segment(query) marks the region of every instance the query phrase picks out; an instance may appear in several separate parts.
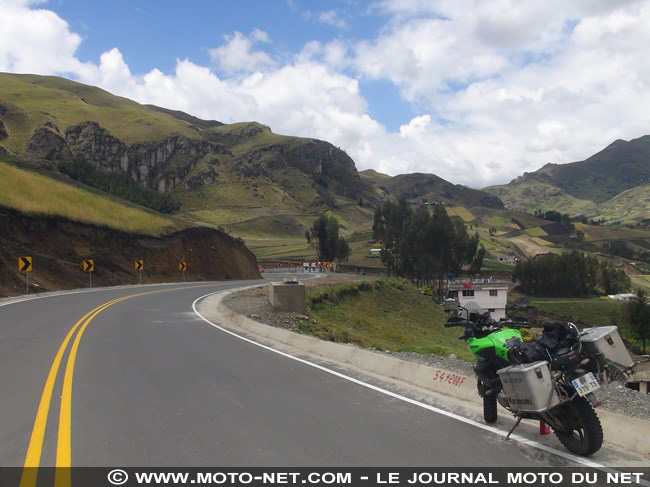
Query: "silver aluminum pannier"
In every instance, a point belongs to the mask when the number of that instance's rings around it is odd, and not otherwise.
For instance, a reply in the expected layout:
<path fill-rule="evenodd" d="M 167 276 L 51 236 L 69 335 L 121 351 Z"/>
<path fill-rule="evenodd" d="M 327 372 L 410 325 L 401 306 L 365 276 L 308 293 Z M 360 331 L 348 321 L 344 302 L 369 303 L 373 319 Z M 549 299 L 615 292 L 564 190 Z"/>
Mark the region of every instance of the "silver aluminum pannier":
<path fill-rule="evenodd" d="M 582 344 L 583 352 L 595 357 L 601 367 L 605 366 L 607 362 L 611 362 L 621 367 L 626 368 L 634 366 L 634 362 L 626 348 L 617 330 L 617 326 L 607 326 L 603 327 L 585 328 L 580 334 L 579 338 Z"/>
<path fill-rule="evenodd" d="M 503 388 L 503 397 L 506 401 L 510 409 L 516 412 L 541 412 L 561 403 L 551 377 L 547 361 L 539 361 L 532 363 L 506 367 L 498 371 Z"/>

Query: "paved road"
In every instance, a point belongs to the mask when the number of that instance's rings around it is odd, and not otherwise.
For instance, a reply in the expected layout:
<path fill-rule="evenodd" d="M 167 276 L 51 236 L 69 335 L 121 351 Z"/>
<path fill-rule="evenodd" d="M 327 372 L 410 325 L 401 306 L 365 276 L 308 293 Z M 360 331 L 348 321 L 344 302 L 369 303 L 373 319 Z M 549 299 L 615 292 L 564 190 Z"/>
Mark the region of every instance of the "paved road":
<path fill-rule="evenodd" d="M 566 460 L 536 449 L 509 444 L 492 434 L 369 389 L 263 349 L 211 327 L 194 314 L 191 305 L 197 297 L 222 289 L 251 285 L 251 281 L 204 284 L 186 284 L 106 290 L 38 299 L 0 307 L 0 466 L 40 465 L 107 466 L 520 466 L 566 464 Z M 123 299 L 80 321 L 90 311 L 119 297 Z M 57 352 L 69 334 L 70 338 L 55 368 Z M 48 383 L 51 387 L 51 402 L 47 402 Z"/>

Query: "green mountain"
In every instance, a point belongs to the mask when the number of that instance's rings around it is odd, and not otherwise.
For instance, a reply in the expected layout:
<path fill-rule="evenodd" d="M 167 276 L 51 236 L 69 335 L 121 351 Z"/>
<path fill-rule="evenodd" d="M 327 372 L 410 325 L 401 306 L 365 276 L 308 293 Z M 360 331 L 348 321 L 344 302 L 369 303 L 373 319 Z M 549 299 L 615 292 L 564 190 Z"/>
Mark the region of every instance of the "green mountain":
<path fill-rule="evenodd" d="M 210 224 L 252 223 L 252 230 L 264 234 L 278 216 L 286 224 L 272 233 L 302 234 L 302 228 L 315 215 L 329 211 L 339 213 L 344 224 L 352 225 L 369 219 L 371 211 L 358 205 L 358 198 L 374 201 L 374 191 L 360 179 L 352 159 L 343 151 L 326 142 L 314 139 L 282 136 L 273 133 L 269 127 L 253 122 L 226 125 L 216 121 L 206 121 L 181 112 L 153 106 L 142 105 L 99 89 L 60 78 L 29 75 L 0 74 L 0 153 L 9 159 L 55 170 L 74 163 L 78 166 L 65 172 L 80 173 L 93 183 L 100 178 L 105 184 L 99 189 L 114 188 L 114 180 L 104 181 L 106 173 L 120 178 L 119 185 L 128 186 L 124 176 L 141 189 L 170 195 L 181 204 L 181 217 Z M 123 192 L 133 192 L 127 187 Z"/>
<path fill-rule="evenodd" d="M 584 162 L 561 166 L 553 165 L 488 192 L 453 184 L 431 174 L 404 174 L 392 177 L 372 170 L 358 172 L 352 159 L 343 151 L 323 140 L 276 135 L 268 126 L 255 122 L 226 124 L 213 120 L 204 120 L 182 112 L 134 102 L 96 88 L 60 78 L 0 73 L 0 160 L 11 164 L 0 165 L 2 186 L 17 191 L 3 191 L 1 205 L 24 212 L 59 216 L 132 233 L 165 234 L 196 225 L 220 227 L 243 239 L 259 259 L 303 259 L 316 255 L 303 236 L 318 214 L 335 214 L 353 251 L 351 262 L 358 265 L 382 266 L 370 253 L 373 210 L 383 200 L 404 195 L 414 205 L 444 201 L 450 214 L 464 220 L 472 232 L 478 232 L 489 253 L 487 260 L 495 271 L 510 269 L 500 258 L 511 255 L 522 257 L 579 246 L 590 252 L 605 251 L 620 241 L 639 256 L 650 247 L 648 231 L 582 225 L 583 240 L 579 242 L 571 229 L 511 210 L 558 209 L 617 222 L 624 208 L 635 221 L 646 218 L 648 198 L 648 137 L 629 142 L 618 142 Z M 150 212 L 143 205 L 169 214 Z M 52 179 L 62 184 L 50 184 L 42 178 Z M 21 191 L 29 183 L 31 194 Z"/>
<path fill-rule="evenodd" d="M 485 190 L 499 197 L 507 208 L 531 213 L 537 210 L 555 210 L 575 216 L 584 215 L 599 217 L 602 205 L 623 192 L 650 182 L 650 134 L 630 141 L 617 140 L 601 151 L 585 160 L 566 164 L 548 164 L 534 172 L 524 174 L 506 185 L 487 187 Z M 621 211 L 626 211 L 625 207 L 618 206 Z"/>
<path fill-rule="evenodd" d="M 52 76 L 0 74 L 0 153 L 4 158 L 57 173 L 62 172 L 88 185 L 197 224 L 220 226 L 243 238 L 254 248 L 299 245 L 298 254 L 304 252 L 304 233 L 317 215 L 330 212 L 338 218 L 346 235 L 370 230 L 374 207 L 385 198 L 405 193 L 413 202 L 441 200 L 456 205 L 501 207 L 500 200 L 487 193 L 451 184 L 433 175 L 378 176 L 376 182 L 371 173 L 359 174 L 352 159 L 342 150 L 325 141 L 274 134 L 268 126 L 255 122 L 227 124 L 212 120 L 203 120 L 183 112 L 137 103 L 97 88 Z"/>
<path fill-rule="evenodd" d="M 416 173 L 402 174 L 392 177 L 372 170 L 360 171 L 361 177 L 384 190 L 387 194 L 405 196 L 410 202 L 419 204 L 428 203 L 442 202 L 450 206 L 481 206 L 495 208 L 503 208 L 503 204 L 499 198 L 484 191 L 473 189 L 460 185 L 451 183 L 433 174 Z"/>

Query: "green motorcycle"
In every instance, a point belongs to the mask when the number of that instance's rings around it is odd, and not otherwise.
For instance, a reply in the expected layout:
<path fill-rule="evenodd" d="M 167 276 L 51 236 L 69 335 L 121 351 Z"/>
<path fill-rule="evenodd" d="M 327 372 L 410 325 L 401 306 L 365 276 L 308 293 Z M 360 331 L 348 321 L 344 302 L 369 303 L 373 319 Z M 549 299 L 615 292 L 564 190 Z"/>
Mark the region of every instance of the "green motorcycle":
<path fill-rule="evenodd" d="M 483 413 L 486 423 L 494 423 L 498 418 L 498 403 L 515 415 L 517 422 L 509 432 L 508 437 L 523 419 L 539 420 L 549 425 L 560 442 L 569 450 L 581 456 L 588 456 L 599 450 L 603 441 L 603 430 L 594 408 L 600 404 L 594 395 L 605 375 L 604 365 L 609 362 L 600 349 L 583 345 L 580 334 L 574 324 L 559 323 L 546 325 L 541 339 L 528 342 L 523 341 L 520 329 L 532 327 L 527 321 L 506 319 L 498 322 L 472 302 L 466 308 L 456 305 L 456 315 L 449 318 L 445 327 L 463 327 L 464 333 L 459 338 L 467 341 L 468 347 L 477 360 L 474 369 L 476 374 L 479 394 L 483 399 Z M 631 363 L 623 365 L 631 371 Z M 605 343 L 599 335 L 598 344 Z"/>

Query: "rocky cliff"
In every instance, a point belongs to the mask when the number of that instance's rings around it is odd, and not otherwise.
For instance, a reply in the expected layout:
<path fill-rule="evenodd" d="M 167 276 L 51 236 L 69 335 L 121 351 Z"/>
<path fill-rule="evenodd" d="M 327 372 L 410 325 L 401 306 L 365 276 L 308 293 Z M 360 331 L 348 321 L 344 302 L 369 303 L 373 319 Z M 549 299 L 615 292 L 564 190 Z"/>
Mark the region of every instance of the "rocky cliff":
<path fill-rule="evenodd" d="M 157 142 L 137 143 L 129 146 L 94 121 L 86 121 L 66 128 L 63 134 L 58 126 L 51 122 L 47 122 L 33 133 L 27 144 L 26 157 L 32 161 L 55 163 L 80 160 L 91 164 L 102 171 L 127 174 L 136 182 L 144 188 L 156 189 L 160 192 L 171 191 L 184 181 L 189 188 L 198 184 L 214 183 L 219 173 L 209 164 L 198 178 L 185 182 L 186 176 L 193 171 L 199 161 L 210 155 L 232 153 L 224 146 L 208 140 L 195 140 L 177 134 L 173 134 Z"/>

